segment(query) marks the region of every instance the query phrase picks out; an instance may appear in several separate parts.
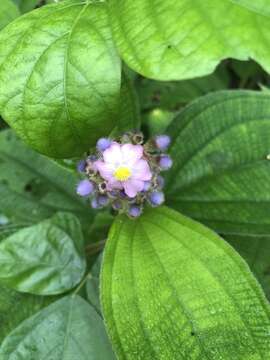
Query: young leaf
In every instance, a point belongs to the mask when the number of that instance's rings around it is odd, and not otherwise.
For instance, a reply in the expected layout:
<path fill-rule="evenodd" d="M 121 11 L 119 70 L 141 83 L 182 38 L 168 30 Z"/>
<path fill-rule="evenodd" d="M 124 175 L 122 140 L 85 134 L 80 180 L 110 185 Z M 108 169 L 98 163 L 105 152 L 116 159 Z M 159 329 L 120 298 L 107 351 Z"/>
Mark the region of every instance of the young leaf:
<path fill-rule="evenodd" d="M 167 178 L 167 203 L 176 209 L 202 222 L 223 234 L 231 234 L 241 233 L 253 235 L 260 234 L 269 234 L 270 226 L 269 214 L 270 210 L 270 164 L 268 155 L 270 150 L 270 95 L 266 93 L 243 91 L 228 91 L 213 94 L 199 99 L 186 108 L 173 122 L 167 131 L 173 137 L 170 153 L 174 161 L 174 165 Z"/>
<path fill-rule="evenodd" d="M 49 217 L 58 211 L 69 211 L 73 213 L 88 226 L 91 221 L 92 212 L 89 206 L 84 203 L 77 195 L 75 190 L 78 177 L 72 172 L 58 165 L 49 159 L 33 151 L 18 140 L 11 130 L 0 131 L 0 211 L 17 224 L 32 224 Z"/>
<path fill-rule="evenodd" d="M 114 127 L 118 110 L 121 74 L 120 62 L 112 41 L 105 2 L 83 2 L 76 0 L 68 0 L 63 2 L 42 7 L 20 18 L 5 28 L 0 34 L 0 112 L 3 117 L 29 145 L 44 154 L 58 158 L 70 157 L 79 155 L 93 145 L 99 137 L 110 132 Z"/>
<path fill-rule="evenodd" d="M 108 340 L 102 320 L 90 305 L 80 297 L 75 295 L 66 297 L 52 304 L 35 315 L 26 320 L 15 329 L 4 341 L 0 350 L 0 354 L 1 360 L 22 360 L 39 359 L 68 360 L 72 359 L 81 360 L 111 360 L 115 359 Z"/>
<path fill-rule="evenodd" d="M 17 17 L 20 15 L 19 11 L 16 5 L 10 0 L 1 0 L 0 5 L 0 30 L 6 26 L 6 25 L 12 21 Z"/>
<path fill-rule="evenodd" d="M 80 282 L 85 272 L 86 266 L 83 251 L 83 239 L 79 222 L 74 215 L 62 213 L 59 213 L 49 220 L 46 220 L 36 225 L 23 229 L 3 240 L 0 244 L 0 278 L 1 282 L 19 291 L 40 295 L 50 295 L 62 293 L 71 289 Z"/>
<path fill-rule="evenodd" d="M 241 360 L 266 359 L 270 356 L 270 308 L 261 290 L 246 264 L 235 251 L 212 231 L 166 207 L 157 209 L 149 209 L 137 220 L 130 220 L 125 217 L 119 217 L 113 225 L 106 245 L 103 263 L 101 288 L 103 311 L 109 334 L 119 359 L 221 359 L 226 360 L 237 359 Z"/>
<path fill-rule="evenodd" d="M 270 16 L 270 5 L 266 0 L 260 0 L 263 5 L 251 0 L 229 1 L 218 1 L 213 4 L 213 0 L 200 0 L 196 1 L 184 0 L 137 0 L 135 5 L 134 0 L 111 0 L 109 3 L 114 37 L 121 55 L 131 68 L 148 77 L 161 80 L 171 80 L 191 78 L 204 75 L 213 71 L 219 61 L 225 58 L 232 57 L 242 60 L 252 58 L 256 60 L 269 71 L 270 67 L 270 56 L 268 51 Z M 248 2 L 250 6 L 243 5 Z"/>

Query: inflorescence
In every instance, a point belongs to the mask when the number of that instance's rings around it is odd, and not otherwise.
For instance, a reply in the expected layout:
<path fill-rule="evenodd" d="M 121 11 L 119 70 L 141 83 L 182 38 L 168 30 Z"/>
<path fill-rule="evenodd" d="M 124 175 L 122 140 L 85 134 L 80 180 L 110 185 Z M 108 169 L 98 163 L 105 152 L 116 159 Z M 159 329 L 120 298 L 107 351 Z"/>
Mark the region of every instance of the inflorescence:
<path fill-rule="evenodd" d="M 144 138 L 142 132 L 129 132 L 118 138 L 113 140 L 106 138 L 102 138 L 98 140 L 95 153 L 80 161 L 77 168 L 80 173 L 85 175 L 85 179 L 79 182 L 77 189 L 77 194 L 84 197 L 90 197 L 92 208 L 98 209 L 110 206 L 119 213 L 126 213 L 130 218 L 135 218 L 141 215 L 144 205 L 147 203 L 154 207 L 161 205 L 164 201 L 164 194 L 162 190 L 164 186 L 164 179 L 161 175 L 161 172 L 170 169 L 172 165 L 172 159 L 165 152 L 170 144 L 170 137 L 166 135 L 160 135 L 148 141 L 144 145 Z"/>

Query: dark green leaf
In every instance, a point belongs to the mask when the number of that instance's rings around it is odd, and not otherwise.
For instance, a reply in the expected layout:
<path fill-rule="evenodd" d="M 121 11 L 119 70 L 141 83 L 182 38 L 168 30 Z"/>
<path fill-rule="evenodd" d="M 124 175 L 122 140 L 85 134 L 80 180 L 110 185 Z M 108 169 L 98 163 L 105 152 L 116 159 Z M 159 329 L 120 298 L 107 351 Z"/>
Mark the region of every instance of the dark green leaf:
<path fill-rule="evenodd" d="M 3 28 L 9 23 L 14 20 L 14 19 L 20 15 L 17 6 L 10 0 L 1 0 L 0 5 L 0 30 Z"/>
<path fill-rule="evenodd" d="M 245 263 L 236 252 L 212 231 L 168 208 L 148 209 L 138 220 L 130 220 L 125 217 L 119 217 L 113 225 L 105 250 L 102 273 L 102 282 L 101 286 L 103 311 L 109 334 L 119 359 L 141 359 L 145 360 L 160 359 L 221 359 L 236 360 L 267 359 L 270 355 L 270 309 L 262 291 Z"/>
<path fill-rule="evenodd" d="M 232 57 L 241 60 L 254 59 L 269 71 L 270 67 L 270 56 L 268 51 L 270 18 L 270 8 L 269 1 L 265 0 L 254 1 L 250 0 L 224 0 L 216 1 L 213 5 L 213 0 L 199 0 L 195 1 L 185 0 L 137 0 L 135 5 L 134 0 L 111 0 L 109 3 L 114 37 L 120 53 L 127 64 L 133 69 L 147 77 L 163 80 L 171 80 L 191 78 L 212 72 L 221 59 Z"/>
<path fill-rule="evenodd" d="M 269 234 L 270 228 L 270 181 L 270 161 L 268 160 L 270 151 L 270 95 L 265 93 L 242 91 L 229 91 L 216 93 L 199 99 L 186 108 L 173 122 L 168 131 L 172 138 L 172 144 L 170 152 L 174 160 L 174 166 L 168 174 L 167 183 L 168 192 L 167 197 L 168 204 L 178 210 L 206 224 L 222 234 L 234 233 L 254 234 Z"/>
<path fill-rule="evenodd" d="M 53 161 L 31 150 L 15 137 L 11 130 L 5 130 L 0 133 L 0 206 L 1 212 L 21 227 L 44 219 L 52 215 L 57 211 L 69 211 L 73 213 L 88 226 L 94 213 L 90 209 L 89 205 L 84 203 L 77 195 L 75 190 L 78 177 L 72 172 L 58 165 Z"/>
<path fill-rule="evenodd" d="M 99 293 L 99 282 L 101 263 L 103 255 L 101 253 L 92 267 L 86 285 L 87 296 L 88 300 L 98 313 L 101 314 L 100 296 Z"/>
<path fill-rule="evenodd" d="M 51 219 L 21 230 L 3 240 L 0 244 L 0 278 L 1 282 L 19 291 L 40 295 L 50 295 L 62 293 L 71 289 L 77 285 L 85 273 L 86 265 L 84 258 L 83 245 L 83 238 L 78 220 L 72 214 L 59 213 Z"/>
<path fill-rule="evenodd" d="M 79 155 L 93 145 L 100 136 L 106 135 L 114 128 L 118 111 L 121 73 L 119 59 L 112 42 L 105 2 L 89 2 L 85 3 L 77 0 L 68 0 L 57 4 L 48 5 L 23 16 L 5 28 L 0 35 L 0 111 L 3 117 L 29 145 L 42 153 L 58 158 L 69 157 Z"/>
<path fill-rule="evenodd" d="M 1 348 L 0 353 L 1 360 L 39 360 L 43 359 L 50 360 L 111 360 L 114 358 L 105 330 L 102 320 L 90 305 L 77 295 L 64 298 L 54 303 L 25 321 L 14 330 L 4 341 Z"/>
<path fill-rule="evenodd" d="M 35 8 L 40 1 L 38 0 L 13 0 L 14 3 L 18 6 L 22 13 L 26 13 L 26 12 L 30 11 Z"/>

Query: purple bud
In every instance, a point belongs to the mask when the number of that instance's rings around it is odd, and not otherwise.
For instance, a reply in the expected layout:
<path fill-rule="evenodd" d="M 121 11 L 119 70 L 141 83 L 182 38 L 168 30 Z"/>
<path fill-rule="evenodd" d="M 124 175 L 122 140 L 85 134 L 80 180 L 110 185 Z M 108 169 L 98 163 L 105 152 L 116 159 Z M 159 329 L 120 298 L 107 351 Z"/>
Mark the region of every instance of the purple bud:
<path fill-rule="evenodd" d="M 86 161 L 84 160 L 80 160 L 77 165 L 77 171 L 83 173 L 85 171 L 86 165 Z"/>
<path fill-rule="evenodd" d="M 98 199 L 94 197 L 91 201 L 91 207 L 94 209 L 100 209 L 101 207 L 98 202 L 97 200 Z"/>
<path fill-rule="evenodd" d="M 97 160 L 98 159 L 96 155 L 90 155 L 87 157 L 87 161 L 89 161 L 91 163 Z"/>
<path fill-rule="evenodd" d="M 158 175 L 157 178 L 157 183 L 158 187 L 163 188 L 165 184 L 165 182 L 164 178 L 160 175 Z"/>
<path fill-rule="evenodd" d="M 162 155 L 164 156 L 161 156 L 159 161 L 159 165 L 162 170 L 167 170 L 171 168 L 173 163 L 173 162 L 170 156 L 166 155 Z"/>
<path fill-rule="evenodd" d="M 98 151 L 102 152 L 106 150 L 106 149 L 110 147 L 111 143 L 112 143 L 110 139 L 106 138 L 103 138 L 99 139 L 96 146 Z"/>
<path fill-rule="evenodd" d="M 77 187 L 77 194 L 81 196 L 86 196 L 90 195 L 93 191 L 94 190 L 94 186 L 93 183 L 88 180 L 84 180 L 80 181 Z"/>
<path fill-rule="evenodd" d="M 162 150 L 163 151 L 167 149 L 170 144 L 171 140 L 171 138 L 167 135 L 159 135 L 155 137 L 155 143 L 158 149 Z"/>
<path fill-rule="evenodd" d="M 122 207 L 122 202 L 119 200 L 115 200 L 112 204 L 113 209 L 116 210 L 120 210 Z"/>
<path fill-rule="evenodd" d="M 149 195 L 149 200 L 152 206 L 158 206 L 162 204 L 165 200 L 164 194 L 163 192 L 155 191 L 153 192 Z"/>
<path fill-rule="evenodd" d="M 142 210 L 139 206 L 133 205 L 129 208 L 128 214 L 130 215 L 130 216 L 135 218 L 140 216 L 142 212 Z"/>
<path fill-rule="evenodd" d="M 98 195 L 97 200 L 98 205 L 101 207 L 107 206 L 109 202 L 109 199 L 107 195 Z"/>
<path fill-rule="evenodd" d="M 152 185 L 150 181 L 146 181 L 145 180 L 144 185 L 143 191 L 145 192 L 149 190 L 151 186 Z"/>

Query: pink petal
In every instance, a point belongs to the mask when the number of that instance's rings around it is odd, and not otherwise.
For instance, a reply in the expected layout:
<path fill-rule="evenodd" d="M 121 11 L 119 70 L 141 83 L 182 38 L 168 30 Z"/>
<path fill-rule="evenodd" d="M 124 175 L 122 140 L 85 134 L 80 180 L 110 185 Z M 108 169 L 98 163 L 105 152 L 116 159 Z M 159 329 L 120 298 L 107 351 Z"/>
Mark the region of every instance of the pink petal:
<path fill-rule="evenodd" d="M 104 162 L 100 160 L 96 160 L 94 164 L 95 168 L 97 169 L 101 176 L 103 178 L 106 180 L 111 180 L 113 177 L 114 172 L 114 168 L 112 164 L 109 164 Z"/>
<path fill-rule="evenodd" d="M 144 186 L 144 182 L 139 180 L 133 179 L 131 179 L 124 182 L 123 183 L 124 188 L 125 192 L 128 196 L 132 198 L 136 196 L 138 192 L 140 192 L 143 190 Z"/>
<path fill-rule="evenodd" d="M 138 161 L 132 166 L 132 178 L 134 179 L 146 181 L 150 180 L 152 177 L 152 175 L 148 162 L 145 160 L 142 159 Z"/>
<path fill-rule="evenodd" d="M 143 148 L 141 145 L 125 144 L 121 146 L 122 157 L 123 157 L 124 162 L 130 165 L 134 164 L 137 161 L 142 158 L 143 154 Z"/>
<path fill-rule="evenodd" d="M 107 184 L 107 189 L 110 191 L 114 189 L 119 189 L 119 190 L 123 189 L 123 184 L 115 179 L 116 178 L 113 178 L 109 180 Z"/>
<path fill-rule="evenodd" d="M 120 144 L 114 142 L 110 147 L 103 152 L 103 157 L 105 162 L 108 163 L 112 164 L 116 166 L 117 166 L 121 163 L 123 159 L 122 155 L 121 148 Z"/>

